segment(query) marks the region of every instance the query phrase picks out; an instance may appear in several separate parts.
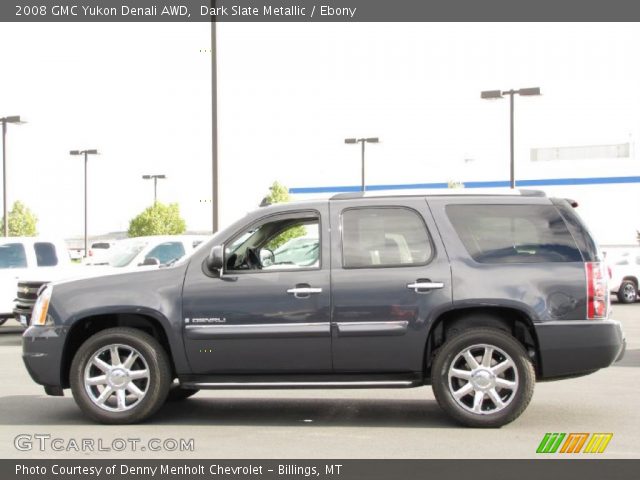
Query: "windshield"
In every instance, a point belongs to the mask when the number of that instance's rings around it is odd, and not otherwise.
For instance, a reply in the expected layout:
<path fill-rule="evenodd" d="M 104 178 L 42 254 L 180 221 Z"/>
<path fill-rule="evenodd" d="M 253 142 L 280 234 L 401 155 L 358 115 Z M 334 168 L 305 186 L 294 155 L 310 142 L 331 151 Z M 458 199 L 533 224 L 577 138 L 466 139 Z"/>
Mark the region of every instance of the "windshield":
<path fill-rule="evenodd" d="M 319 255 L 319 240 L 317 235 L 315 236 L 309 236 L 294 238 L 288 241 L 274 251 L 274 265 L 285 264 L 290 264 L 300 266 L 309 266 L 313 265 L 318 261 Z"/>
<path fill-rule="evenodd" d="M 148 243 L 146 240 L 133 239 L 129 240 L 124 240 L 116 243 L 110 250 L 107 258 L 104 263 L 117 268 L 125 267 L 130 264 L 135 257 L 143 250 Z"/>
<path fill-rule="evenodd" d="M 0 246 L 0 268 L 4 269 L 13 268 L 26 268 L 27 264 L 26 253 L 23 245 L 19 243 L 7 243 Z"/>

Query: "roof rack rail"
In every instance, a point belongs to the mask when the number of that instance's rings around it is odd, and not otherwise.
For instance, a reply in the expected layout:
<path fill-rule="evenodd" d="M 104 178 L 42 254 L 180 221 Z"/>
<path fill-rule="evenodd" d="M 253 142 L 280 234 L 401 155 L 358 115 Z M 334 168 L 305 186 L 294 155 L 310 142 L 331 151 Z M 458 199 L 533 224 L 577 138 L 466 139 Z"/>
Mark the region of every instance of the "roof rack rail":
<path fill-rule="evenodd" d="M 365 195 L 363 191 L 360 191 L 356 192 L 348 192 L 340 193 L 336 194 L 331 197 L 330 196 L 330 200 L 345 200 L 352 199 L 363 198 Z"/>
<path fill-rule="evenodd" d="M 406 190 L 402 191 L 394 190 L 375 190 L 338 193 L 330 197 L 330 200 L 346 200 L 363 198 L 368 197 L 398 196 L 447 195 L 518 195 L 528 197 L 546 197 L 546 193 L 542 190 L 526 189 L 518 189 L 514 190 L 501 188 L 497 191 L 489 191 L 482 189 L 426 189 L 429 191 L 411 190 Z"/>
<path fill-rule="evenodd" d="M 522 196 L 537 197 L 546 197 L 546 193 L 545 192 L 541 190 L 527 189 L 519 189 L 519 191 Z"/>

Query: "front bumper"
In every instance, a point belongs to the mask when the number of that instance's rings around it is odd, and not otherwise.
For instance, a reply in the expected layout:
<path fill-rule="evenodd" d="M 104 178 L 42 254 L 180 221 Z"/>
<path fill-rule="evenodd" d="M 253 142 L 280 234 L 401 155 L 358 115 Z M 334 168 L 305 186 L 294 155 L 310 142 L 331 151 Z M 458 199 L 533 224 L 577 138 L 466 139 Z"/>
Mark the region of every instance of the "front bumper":
<path fill-rule="evenodd" d="M 538 339 L 540 354 L 540 378 L 550 378 L 586 374 L 609 366 L 621 358 L 626 348 L 626 343 L 620 322 L 613 320 L 572 320 L 568 321 L 555 321 L 536 324 L 535 328 Z"/>
<path fill-rule="evenodd" d="M 22 339 L 23 354 L 22 355 L 24 363 L 30 375 L 35 382 L 46 387 L 63 387 L 61 375 L 62 369 L 62 358 L 67 331 L 69 329 L 62 327 L 36 326 L 31 326 L 24 333 Z"/>

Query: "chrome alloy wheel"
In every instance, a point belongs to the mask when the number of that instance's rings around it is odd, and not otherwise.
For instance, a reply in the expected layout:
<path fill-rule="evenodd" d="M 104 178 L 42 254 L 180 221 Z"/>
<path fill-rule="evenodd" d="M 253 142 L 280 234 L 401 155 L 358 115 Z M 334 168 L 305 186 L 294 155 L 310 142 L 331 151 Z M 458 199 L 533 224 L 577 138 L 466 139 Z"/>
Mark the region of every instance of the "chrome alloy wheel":
<path fill-rule="evenodd" d="M 478 344 L 466 348 L 456 356 L 450 366 L 448 374 L 448 382 L 451 395 L 462 408 L 472 413 L 485 415 L 499 412 L 508 406 L 513 399 L 518 388 L 518 374 L 516 366 L 512 358 L 503 350 L 489 344 Z"/>
<path fill-rule="evenodd" d="M 134 408 L 145 396 L 149 388 L 150 376 L 148 364 L 142 355 L 135 349 L 129 346 L 121 344 L 113 344 L 103 347 L 92 355 L 84 370 L 84 387 L 91 401 L 97 406 L 110 412 L 123 412 Z"/>
<path fill-rule="evenodd" d="M 630 303 L 635 302 L 637 297 L 637 293 L 635 288 L 633 284 L 629 283 L 626 283 L 623 288 L 623 295 L 626 301 Z"/>

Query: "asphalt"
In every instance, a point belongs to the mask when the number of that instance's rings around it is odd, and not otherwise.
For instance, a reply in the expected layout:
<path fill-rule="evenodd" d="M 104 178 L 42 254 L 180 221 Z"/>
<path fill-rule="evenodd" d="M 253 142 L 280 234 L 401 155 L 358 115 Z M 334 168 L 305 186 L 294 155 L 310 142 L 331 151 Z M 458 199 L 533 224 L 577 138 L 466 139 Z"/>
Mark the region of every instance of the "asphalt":
<path fill-rule="evenodd" d="M 522 416 L 513 423 L 500 429 L 467 429 L 452 422 L 441 412 L 429 387 L 398 390 L 314 390 L 204 391 L 184 402 L 165 405 L 153 419 L 141 425 L 121 426 L 98 426 L 83 416 L 66 390 L 66 397 L 46 397 L 39 386 L 31 381 L 20 359 L 20 327 L 11 322 L 0 328 L 0 363 L 3 367 L 0 391 L 0 458 L 112 458 L 127 455 L 133 458 L 494 458 L 533 458 L 538 445 L 546 432 L 610 432 L 614 435 L 602 458 L 640 458 L 640 411 L 638 404 L 640 377 L 640 306 L 614 304 L 614 317 L 623 322 L 628 344 L 626 357 L 614 366 L 581 378 L 538 384 L 531 404 Z M 39 450 L 37 440 L 30 451 L 21 451 L 14 446 L 18 435 L 43 435 L 62 440 L 57 445 L 66 451 Z M 136 442 L 136 452 L 95 451 L 75 452 L 73 441 L 92 440 L 103 448 L 112 448 L 116 439 Z M 149 447 L 151 439 L 193 439 L 193 451 L 152 451 Z"/>

